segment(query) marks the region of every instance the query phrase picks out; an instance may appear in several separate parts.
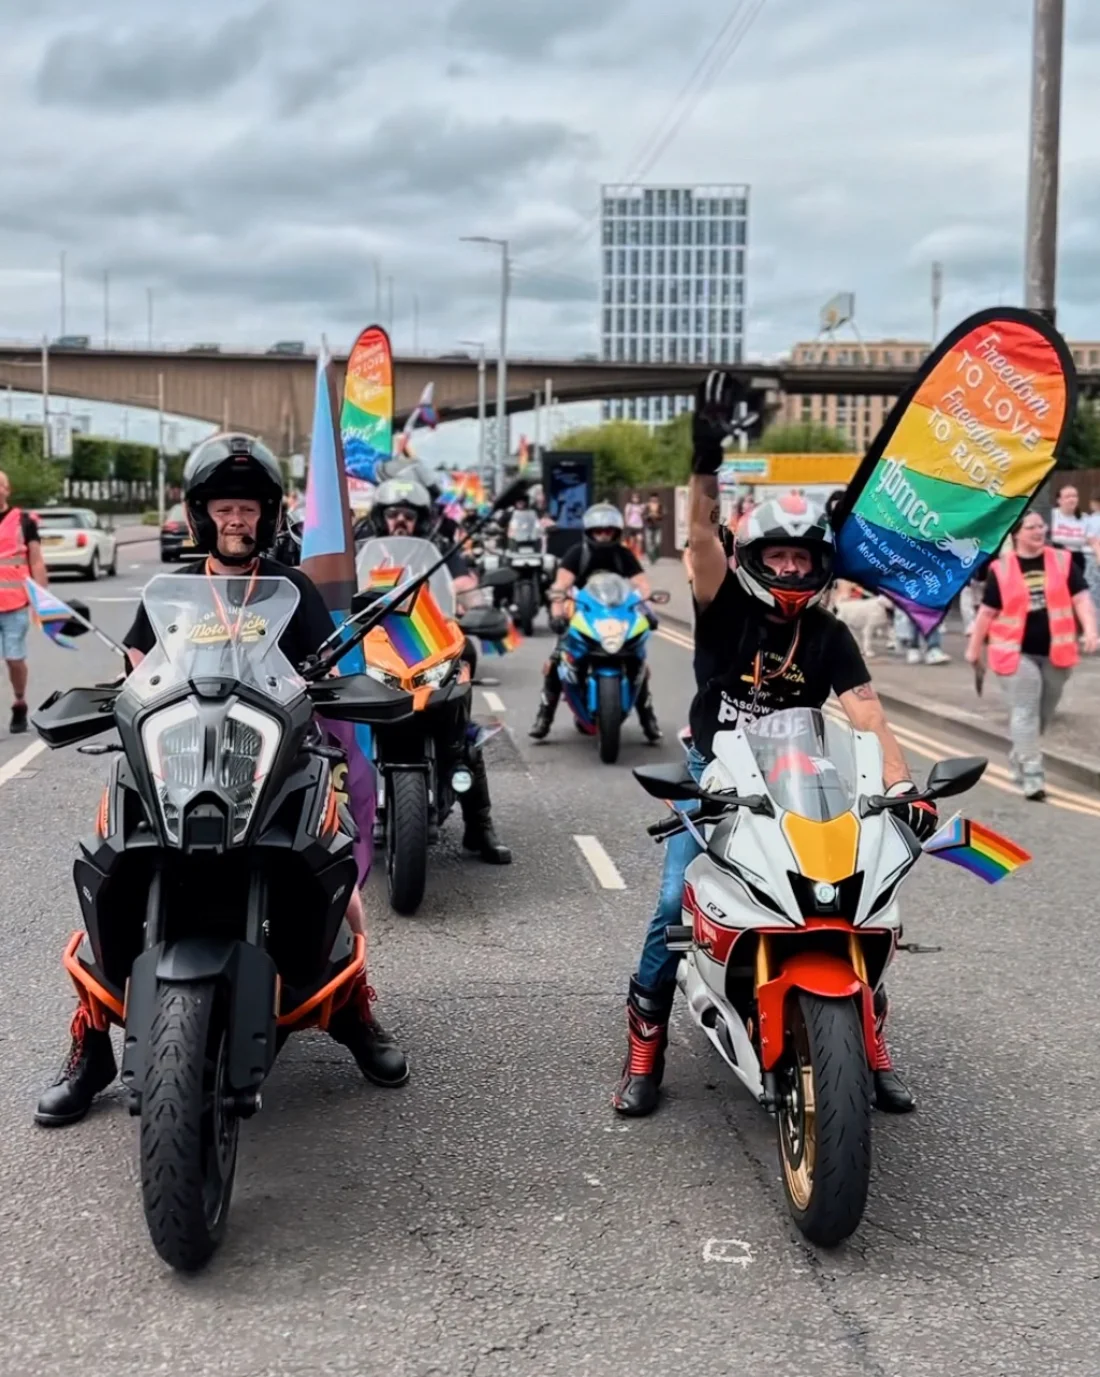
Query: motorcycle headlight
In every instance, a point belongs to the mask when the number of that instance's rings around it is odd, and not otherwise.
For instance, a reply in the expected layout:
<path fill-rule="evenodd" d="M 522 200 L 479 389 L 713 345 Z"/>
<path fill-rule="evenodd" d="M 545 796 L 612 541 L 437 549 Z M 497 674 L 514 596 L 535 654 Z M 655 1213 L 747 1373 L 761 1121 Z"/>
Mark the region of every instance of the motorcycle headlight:
<path fill-rule="evenodd" d="M 243 840 L 276 751 L 280 734 L 278 723 L 269 716 L 243 704 L 236 704 L 227 712 L 219 747 L 218 782 L 230 795 L 232 803 L 232 841 Z"/>
<path fill-rule="evenodd" d="M 402 685 L 399 677 L 380 667 L 367 663 L 365 667 L 366 674 L 377 681 L 392 689 L 400 689 Z"/>
<path fill-rule="evenodd" d="M 142 738 L 166 835 L 169 841 L 178 844 L 180 828 L 180 801 L 198 788 L 203 773 L 203 735 L 198 712 L 191 703 L 180 703 L 152 715 L 143 725 Z"/>
<path fill-rule="evenodd" d="M 452 660 L 447 660 L 416 675 L 413 680 L 413 688 L 429 686 L 437 687 L 443 684 L 453 671 L 456 661 Z"/>
<path fill-rule="evenodd" d="M 624 623 L 614 618 L 607 618 L 594 622 L 594 628 L 604 649 L 609 653 L 613 654 L 621 650 L 626 638 L 626 627 Z"/>

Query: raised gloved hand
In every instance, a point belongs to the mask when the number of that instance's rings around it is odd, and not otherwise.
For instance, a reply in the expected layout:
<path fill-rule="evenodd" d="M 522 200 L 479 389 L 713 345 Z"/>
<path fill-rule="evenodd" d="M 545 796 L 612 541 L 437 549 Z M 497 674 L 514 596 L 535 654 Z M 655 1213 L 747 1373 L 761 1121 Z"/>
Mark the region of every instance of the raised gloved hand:
<path fill-rule="evenodd" d="M 564 634 L 568 630 L 569 624 L 569 620 L 566 616 L 559 614 L 552 614 L 549 619 L 549 625 L 553 634 L 560 636 Z"/>
<path fill-rule="evenodd" d="M 734 410 L 740 397 L 740 389 L 729 373 L 717 370 L 709 373 L 697 389 L 692 424 L 693 454 L 692 471 L 699 474 L 716 474 L 721 464 L 723 441 L 732 434 Z"/>
<path fill-rule="evenodd" d="M 905 822 L 922 843 L 933 835 L 939 827 L 938 811 L 934 802 L 921 800 L 907 803 L 904 807 L 897 807 L 892 809 L 895 815 Z M 900 781 L 884 791 L 887 798 L 903 798 L 907 795 L 919 793 L 914 781 Z"/>

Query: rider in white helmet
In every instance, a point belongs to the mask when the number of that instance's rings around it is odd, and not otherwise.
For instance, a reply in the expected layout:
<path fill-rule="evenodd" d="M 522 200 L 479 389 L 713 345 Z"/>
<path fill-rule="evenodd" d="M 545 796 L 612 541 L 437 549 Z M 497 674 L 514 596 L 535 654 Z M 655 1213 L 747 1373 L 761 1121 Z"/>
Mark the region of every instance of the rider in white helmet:
<path fill-rule="evenodd" d="M 723 439 L 731 433 L 738 388 L 729 374 L 715 371 L 698 389 L 694 419 L 689 538 L 695 605 L 695 669 L 697 689 L 690 711 L 692 743 L 688 764 L 697 780 L 711 757 L 714 733 L 793 707 L 820 708 L 833 692 L 856 730 L 877 734 L 883 748 L 886 792 L 898 796 L 916 792 L 900 747 L 890 728 L 851 630 L 821 606 L 833 575 L 834 533 L 824 513 L 798 493 L 768 500 L 740 520 L 734 534 L 732 560 L 720 537 L 719 471 Z M 665 928 L 680 921 L 684 873 L 698 847 L 687 831 L 667 841 L 661 890 L 630 988 L 628 1000 L 628 1054 L 612 1104 L 624 1116 L 646 1115 L 657 1107 L 679 956 L 666 950 Z M 877 1107 L 898 1114 L 915 1108 L 915 1100 L 891 1063 L 884 1037 L 886 1002 L 881 988 L 876 995 L 878 1033 L 874 1064 Z M 919 839 L 930 836 L 938 824 L 934 805 L 913 802 L 902 816 Z"/>
<path fill-rule="evenodd" d="M 649 597 L 649 584 L 641 564 L 634 553 L 622 543 L 624 524 L 622 513 L 611 503 L 601 502 L 588 507 L 583 516 L 584 539 L 567 552 L 560 563 L 554 584 L 550 591 L 550 627 L 560 637 L 568 630 L 568 621 L 563 614 L 569 589 L 582 587 L 597 572 L 611 572 L 629 580 L 645 599 Z M 544 666 L 544 685 L 537 716 L 529 735 L 539 741 L 549 734 L 562 690 L 558 669 L 561 653 L 560 640 Z M 662 736 L 651 697 L 648 666 L 644 666 L 635 704 L 639 722 L 648 741 L 656 745 Z"/>

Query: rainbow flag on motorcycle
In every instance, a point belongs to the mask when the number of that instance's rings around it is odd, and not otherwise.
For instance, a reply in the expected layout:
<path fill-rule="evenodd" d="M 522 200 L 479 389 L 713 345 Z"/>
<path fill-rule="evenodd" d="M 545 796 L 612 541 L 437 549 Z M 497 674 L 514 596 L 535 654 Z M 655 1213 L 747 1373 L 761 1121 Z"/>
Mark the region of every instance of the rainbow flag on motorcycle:
<path fill-rule="evenodd" d="M 339 431 L 342 447 L 341 469 L 352 478 L 376 484 L 379 466 L 392 457 L 394 448 L 393 431 L 394 390 L 392 352 L 389 337 L 380 326 L 372 326 L 360 332 L 347 361 Z"/>
<path fill-rule="evenodd" d="M 513 651 L 519 647 L 523 639 L 511 618 L 508 617 L 508 629 L 504 636 L 497 640 L 489 640 L 479 636 L 483 651 L 488 655 L 498 655 L 502 656 Z"/>
<path fill-rule="evenodd" d="M 72 620 L 84 621 L 77 613 L 48 589 L 29 578 L 25 580 L 31 616 L 52 642 L 66 649 L 77 649 L 76 641 L 64 632 L 65 625 Z"/>
<path fill-rule="evenodd" d="M 982 575 L 1056 463 L 1076 406 L 1076 373 L 1063 337 L 1041 315 L 1013 307 L 982 311 L 963 321 L 933 350 L 890 413 L 833 515 L 837 543 L 836 575 L 889 598 L 927 634 L 943 620 L 948 608 L 968 582 Z"/>
<path fill-rule="evenodd" d="M 356 588 L 355 549 L 338 409 L 334 365 L 325 343 L 318 355 L 300 570 L 316 583 L 337 626 L 348 616 Z M 373 828 L 376 806 L 376 787 L 369 728 L 348 723 L 324 720 L 326 730 L 345 749 L 347 770 L 343 791 L 359 834 L 355 849 L 360 885 L 364 884 L 371 867 Z M 364 672 L 363 648 L 356 645 L 339 664 L 342 674 Z"/>
<path fill-rule="evenodd" d="M 990 884 L 996 883 L 1032 860 L 1031 854 L 1013 842 L 981 824 L 957 814 L 924 843 L 923 848 L 926 852 L 963 868 Z"/>

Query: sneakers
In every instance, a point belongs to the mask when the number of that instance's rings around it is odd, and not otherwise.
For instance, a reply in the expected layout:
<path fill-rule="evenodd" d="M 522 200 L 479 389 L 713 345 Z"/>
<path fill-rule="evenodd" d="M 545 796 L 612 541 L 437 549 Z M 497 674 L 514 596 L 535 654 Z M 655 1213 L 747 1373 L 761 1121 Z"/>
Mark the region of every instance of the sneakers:
<path fill-rule="evenodd" d="M 935 647 L 928 650 L 925 656 L 925 663 L 928 665 L 942 665 L 950 662 L 951 658 L 940 647 Z"/>
<path fill-rule="evenodd" d="M 906 651 L 906 663 L 910 665 L 916 665 L 921 663 L 921 655 L 919 649 L 912 647 Z"/>
<path fill-rule="evenodd" d="M 78 1121 L 86 1115 L 95 1096 L 110 1085 L 116 1074 L 117 1068 L 108 1030 L 96 1030 L 86 1005 L 80 1003 L 70 1025 L 71 1045 L 68 1055 L 57 1078 L 42 1094 L 34 1117 L 37 1123 L 48 1127 L 64 1126 Z"/>
<path fill-rule="evenodd" d="M 26 733 L 28 729 L 28 705 L 24 702 L 13 703 L 9 730 L 12 735 Z"/>
<path fill-rule="evenodd" d="M 627 1004 L 628 1024 L 628 1050 L 619 1085 L 612 1098 L 613 1108 L 626 1117 L 641 1117 L 652 1113 L 658 1105 L 660 1087 L 664 1070 L 664 1052 L 667 1045 L 667 1028 L 676 988 L 674 984 L 662 989 L 652 990 L 640 985 L 632 976 Z"/>

